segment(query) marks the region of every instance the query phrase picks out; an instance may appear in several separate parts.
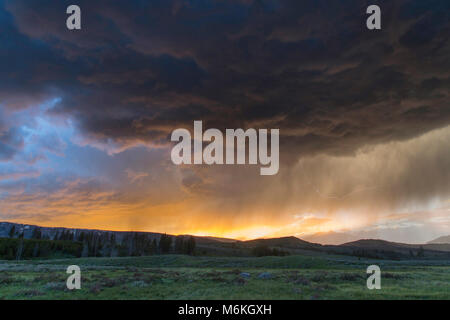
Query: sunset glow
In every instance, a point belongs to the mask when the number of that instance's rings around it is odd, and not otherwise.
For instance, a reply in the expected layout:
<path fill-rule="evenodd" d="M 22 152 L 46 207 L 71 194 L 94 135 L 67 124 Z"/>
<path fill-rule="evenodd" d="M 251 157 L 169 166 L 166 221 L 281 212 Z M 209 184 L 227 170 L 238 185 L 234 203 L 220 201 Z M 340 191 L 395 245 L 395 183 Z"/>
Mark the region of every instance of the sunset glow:
<path fill-rule="evenodd" d="M 254 1 L 213 1 L 210 5 L 161 2 L 152 6 L 137 2 L 108 4 L 108 11 L 98 3 L 79 1 L 86 6 L 85 28 L 69 32 L 57 17 L 66 10 L 63 3 L 36 9 L 37 4 L 18 1 L 0 1 L 1 58 L 0 80 L 0 220 L 46 226 L 187 234 L 244 239 L 290 236 L 305 237 L 318 233 L 343 232 L 357 236 L 409 242 L 424 242 L 450 233 L 449 201 L 450 197 L 450 124 L 448 79 L 449 53 L 443 20 L 428 19 L 429 9 L 424 8 L 425 34 L 413 27 L 418 20 L 411 17 L 402 5 L 389 4 L 389 12 L 402 12 L 401 18 L 386 17 L 389 36 L 382 32 L 367 33 L 364 6 L 333 6 L 326 10 L 307 1 L 268 4 L 263 9 Z M 245 161 L 241 164 L 172 163 L 171 154 L 174 142 L 169 139 L 176 129 L 192 131 L 196 120 L 204 131 L 213 128 L 222 135 L 229 129 L 279 130 L 279 160 L 270 175 L 262 175 L 260 152 L 256 157 L 258 165 Z M 302 16 L 294 17 L 291 12 L 301 12 Z"/>

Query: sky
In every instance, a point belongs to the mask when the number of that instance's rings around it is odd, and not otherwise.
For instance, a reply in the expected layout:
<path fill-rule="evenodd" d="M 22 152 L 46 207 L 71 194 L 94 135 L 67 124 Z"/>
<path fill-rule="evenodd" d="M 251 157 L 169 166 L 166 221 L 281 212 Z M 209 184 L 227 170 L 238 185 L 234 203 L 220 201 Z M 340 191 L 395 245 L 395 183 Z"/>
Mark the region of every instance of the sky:
<path fill-rule="evenodd" d="M 62 1 L 0 0 L 0 220 L 48 226 L 163 232 L 247 239 L 284 236 L 304 237 L 318 233 L 343 232 L 358 237 L 380 238 L 393 241 L 419 243 L 450 233 L 450 2 L 446 0 L 363 1 L 359 0 L 236 0 Z M 192 129 L 194 120 L 202 120 L 204 128 L 280 129 L 280 170 L 275 176 L 261 176 L 257 165 L 174 165 L 171 160 L 171 132 L 178 128 Z M 382 11 L 382 30 L 367 30 L 366 7 L 377 3 Z M 66 9 L 71 3 L 81 7 L 82 30 L 68 30 Z"/>

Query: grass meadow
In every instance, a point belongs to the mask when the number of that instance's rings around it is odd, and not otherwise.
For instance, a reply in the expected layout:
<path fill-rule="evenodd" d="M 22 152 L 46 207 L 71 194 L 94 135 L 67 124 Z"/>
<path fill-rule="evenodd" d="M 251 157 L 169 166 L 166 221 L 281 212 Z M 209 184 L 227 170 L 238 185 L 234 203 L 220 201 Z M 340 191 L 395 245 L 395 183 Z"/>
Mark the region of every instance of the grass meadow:
<path fill-rule="evenodd" d="M 450 261 L 414 261 L 364 260 L 353 257 L 320 255 L 297 255 L 281 257 L 201 257 L 178 255 L 156 255 L 145 257 L 113 258 L 91 258 L 15 261 L 0 261 L 0 299 L 200 299 L 305 299 L 309 300 L 334 299 L 450 299 Z M 66 268 L 70 265 L 79 265 L 81 269 L 81 290 L 67 290 L 66 285 Z M 368 290 L 366 284 L 367 276 L 366 267 L 375 263 L 381 267 L 381 290 Z"/>

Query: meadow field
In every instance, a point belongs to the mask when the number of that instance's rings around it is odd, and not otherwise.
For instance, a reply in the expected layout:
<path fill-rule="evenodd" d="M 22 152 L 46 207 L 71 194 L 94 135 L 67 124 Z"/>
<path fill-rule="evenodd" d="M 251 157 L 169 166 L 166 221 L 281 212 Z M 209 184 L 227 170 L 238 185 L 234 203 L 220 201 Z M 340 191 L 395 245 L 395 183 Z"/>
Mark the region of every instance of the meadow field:
<path fill-rule="evenodd" d="M 201 257 L 182 255 L 155 255 L 146 257 L 102 258 L 82 258 L 17 261 L 0 261 L 0 299 L 176 299 L 320 299 L 450 299 L 450 261 L 418 260 L 399 261 L 362 259 L 354 257 L 326 255 L 295 255 L 279 257 Z M 373 264 L 381 267 L 381 290 L 368 290 L 366 284 L 366 267 Z M 70 265 L 78 265 L 81 269 L 81 290 L 68 290 L 66 286 L 66 268 Z"/>

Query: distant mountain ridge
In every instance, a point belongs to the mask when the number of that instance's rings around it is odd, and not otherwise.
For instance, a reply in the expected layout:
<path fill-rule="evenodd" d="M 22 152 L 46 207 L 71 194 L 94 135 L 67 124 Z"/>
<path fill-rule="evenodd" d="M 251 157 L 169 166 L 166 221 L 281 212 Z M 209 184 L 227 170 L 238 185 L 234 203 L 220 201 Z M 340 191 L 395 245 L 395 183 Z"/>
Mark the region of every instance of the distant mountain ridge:
<path fill-rule="evenodd" d="M 254 246 L 259 246 L 263 245 L 270 246 L 277 246 L 289 248 L 289 247 L 294 248 L 302 247 L 303 248 L 314 248 L 321 247 L 321 244 L 316 244 L 309 242 L 303 240 L 292 236 L 288 237 L 272 238 L 263 239 L 265 238 L 243 241 L 244 244 L 251 247 Z"/>
<path fill-rule="evenodd" d="M 427 244 L 450 244 L 450 235 L 448 236 L 443 236 L 435 239 L 431 241 L 427 242 Z"/>
<path fill-rule="evenodd" d="M 43 227 L 31 224 L 25 224 L 6 222 L 0 222 L 0 238 L 9 237 L 9 233 L 13 225 L 17 234 L 24 233 L 24 239 L 31 239 L 34 231 L 38 228 L 41 232 L 41 236 L 47 239 L 54 240 L 56 235 L 64 231 L 76 235 L 82 232 L 91 232 L 97 234 L 114 234 L 118 240 L 120 240 L 127 235 L 132 234 L 143 234 L 147 235 L 152 239 L 160 238 L 164 233 L 137 231 L 118 231 L 94 229 L 73 228 L 59 227 Z M 234 242 L 239 240 L 223 238 L 203 236 L 194 236 L 202 242 L 208 243 L 209 241 L 215 242 Z M 182 235 L 186 237 L 191 235 Z"/>
<path fill-rule="evenodd" d="M 326 245 L 340 245 L 349 242 L 358 240 L 360 239 L 356 236 L 352 235 L 348 233 L 330 231 L 332 232 L 321 232 L 306 236 L 303 239 L 310 242 L 323 244 Z"/>
<path fill-rule="evenodd" d="M 92 229 L 71 228 L 59 227 L 43 227 L 35 225 L 29 224 L 25 224 L 6 222 L 0 222 L 0 237 L 9 237 L 9 233 L 14 225 L 16 235 L 23 233 L 25 239 L 31 239 L 36 229 L 39 229 L 41 232 L 41 237 L 45 239 L 54 240 L 57 235 L 63 231 L 68 232 L 76 237 L 78 233 L 85 232 L 91 232 L 95 234 L 115 234 L 120 239 L 127 234 L 132 233 L 145 234 L 149 235 L 153 238 L 159 238 L 163 233 L 143 232 L 121 231 L 115 231 Z"/>
<path fill-rule="evenodd" d="M 343 244 L 342 246 L 347 247 L 357 247 L 367 249 L 391 251 L 392 252 L 404 252 L 408 251 L 413 253 L 420 250 L 424 250 L 446 252 L 450 252 L 450 244 L 410 244 L 391 242 L 383 240 L 375 239 L 363 239 Z"/>
<path fill-rule="evenodd" d="M 294 237 L 285 237 L 249 240 L 245 241 L 205 236 L 192 236 L 196 240 L 198 254 L 226 256 L 245 256 L 254 255 L 256 251 L 269 255 L 286 254 L 315 254 L 319 253 L 332 254 L 338 254 L 377 259 L 450 259 L 450 244 L 441 243 L 411 244 L 399 243 L 376 239 L 363 239 L 344 243 L 340 245 L 324 245 L 307 241 Z M 158 242 L 164 237 L 169 237 L 173 239 L 172 246 L 176 246 L 176 239 L 180 237 L 191 237 L 187 235 L 176 236 L 150 232 L 112 231 L 89 229 L 57 228 L 6 222 L 0 222 L 0 238 L 18 238 L 23 234 L 23 239 L 36 239 L 36 233 L 40 239 L 73 241 L 84 244 L 90 251 L 94 250 L 96 256 L 106 256 L 141 255 L 149 251 L 135 251 L 136 247 L 145 248 L 152 242 Z"/>

